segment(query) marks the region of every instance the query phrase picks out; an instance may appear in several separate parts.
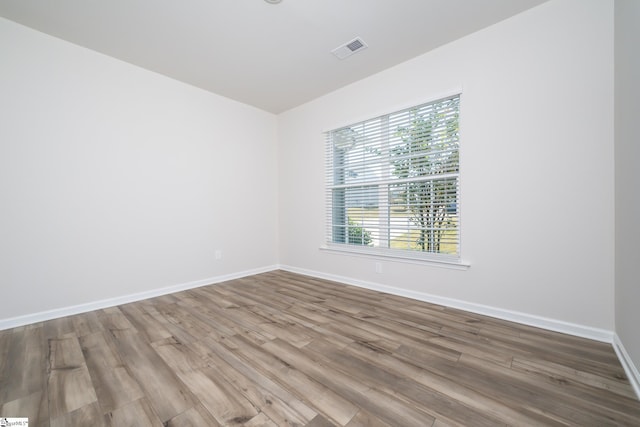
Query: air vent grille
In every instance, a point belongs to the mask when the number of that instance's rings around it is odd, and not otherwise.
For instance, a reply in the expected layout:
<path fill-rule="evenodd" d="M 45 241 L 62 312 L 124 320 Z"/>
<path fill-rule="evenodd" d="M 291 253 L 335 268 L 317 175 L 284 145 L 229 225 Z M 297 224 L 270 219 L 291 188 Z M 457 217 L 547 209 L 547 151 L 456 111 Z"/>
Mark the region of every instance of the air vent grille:
<path fill-rule="evenodd" d="M 344 59 L 351 55 L 364 49 L 368 47 L 367 44 L 360 38 L 358 37 L 338 47 L 331 51 L 334 55 L 340 59 Z"/>
<path fill-rule="evenodd" d="M 364 46 L 361 40 L 357 39 L 355 39 L 355 40 L 346 45 L 352 52 L 354 52 Z"/>

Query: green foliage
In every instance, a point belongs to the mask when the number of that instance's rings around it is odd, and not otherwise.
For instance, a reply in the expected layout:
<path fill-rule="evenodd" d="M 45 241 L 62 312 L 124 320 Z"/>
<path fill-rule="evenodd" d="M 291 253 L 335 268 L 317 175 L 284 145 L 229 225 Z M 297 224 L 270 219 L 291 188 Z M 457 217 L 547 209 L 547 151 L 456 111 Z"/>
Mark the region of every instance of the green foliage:
<path fill-rule="evenodd" d="M 414 110 L 411 124 L 397 129 L 397 135 L 402 143 L 391 149 L 393 173 L 398 179 L 408 179 L 424 177 L 432 178 L 400 184 L 395 189 L 397 203 L 408 207 L 412 214 L 411 221 L 415 223 L 420 231 L 416 242 L 422 251 L 440 252 L 441 241 L 447 230 L 457 226 L 450 216 L 450 209 L 457 206 L 457 178 L 445 175 L 458 173 L 458 111 L 459 97 L 443 101 L 424 111 Z M 437 175 L 442 175 L 441 180 Z"/>
<path fill-rule="evenodd" d="M 371 233 L 364 228 L 358 225 L 352 220 L 349 217 L 348 222 L 348 243 L 356 245 L 362 245 L 369 246 L 372 242 Z"/>

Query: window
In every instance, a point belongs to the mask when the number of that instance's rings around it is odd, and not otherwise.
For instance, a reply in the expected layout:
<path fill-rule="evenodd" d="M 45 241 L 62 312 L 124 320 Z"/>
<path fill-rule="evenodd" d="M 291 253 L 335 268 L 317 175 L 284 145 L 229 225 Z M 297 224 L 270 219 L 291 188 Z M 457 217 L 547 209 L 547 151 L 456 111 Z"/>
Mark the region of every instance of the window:
<path fill-rule="evenodd" d="M 460 95 L 449 97 L 327 132 L 327 242 L 329 247 L 361 252 L 403 257 L 447 261 L 459 260 L 460 247 L 459 196 L 459 111 Z"/>

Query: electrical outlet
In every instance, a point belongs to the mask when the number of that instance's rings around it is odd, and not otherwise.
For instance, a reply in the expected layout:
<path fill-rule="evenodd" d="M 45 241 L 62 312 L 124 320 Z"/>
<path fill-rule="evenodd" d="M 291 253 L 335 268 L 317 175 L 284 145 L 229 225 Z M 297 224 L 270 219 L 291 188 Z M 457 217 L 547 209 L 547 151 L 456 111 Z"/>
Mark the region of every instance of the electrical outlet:
<path fill-rule="evenodd" d="M 216 260 L 218 260 L 222 259 L 222 251 L 220 250 L 216 250 L 214 254 Z"/>
<path fill-rule="evenodd" d="M 375 265 L 375 272 L 378 273 L 382 273 L 382 264 L 380 262 L 376 262 Z"/>

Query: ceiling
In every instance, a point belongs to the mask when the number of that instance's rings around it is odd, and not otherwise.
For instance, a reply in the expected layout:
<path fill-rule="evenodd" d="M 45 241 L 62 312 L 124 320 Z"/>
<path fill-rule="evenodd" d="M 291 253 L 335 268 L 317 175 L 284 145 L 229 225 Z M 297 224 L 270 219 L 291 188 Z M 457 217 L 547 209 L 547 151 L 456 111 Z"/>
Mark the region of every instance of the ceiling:
<path fill-rule="evenodd" d="M 270 112 L 279 113 L 414 57 L 540 4 L 546 0 L 285 0 L 275 5 L 258 0 L 0 0 L 0 16 L 79 45 Z M 360 36 L 369 47 L 343 60 L 337 59 L 330 51 Z"/>

